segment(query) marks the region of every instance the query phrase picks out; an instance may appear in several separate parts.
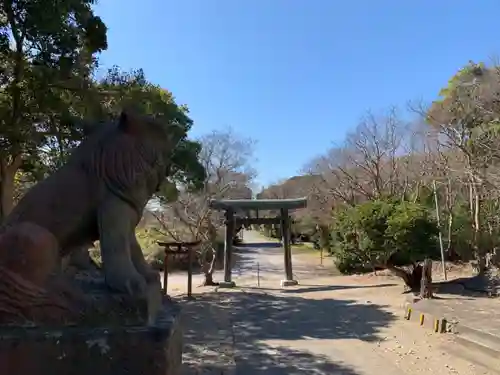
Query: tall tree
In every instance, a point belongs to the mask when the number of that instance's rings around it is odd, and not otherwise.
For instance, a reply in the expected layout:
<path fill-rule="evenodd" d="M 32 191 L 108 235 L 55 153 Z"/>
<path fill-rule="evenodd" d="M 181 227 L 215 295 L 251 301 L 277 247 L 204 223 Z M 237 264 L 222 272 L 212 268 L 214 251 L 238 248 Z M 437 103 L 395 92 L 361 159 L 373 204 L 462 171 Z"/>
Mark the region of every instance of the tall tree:
<path fill-rule="evenodd" d="M 84 55 L 90 60 L 92 55 L 107 48 L 106 27 L 99 17 L 93 14 L 92 6 L 95 1 L 89 0 L 62 0 L 57 2 L 45 0 L 30 1 L 8 0 L 0 3 L 0 190 L 0 219 L 9 213 L 12 207 L 16 172 L 32 155 L 36 155 L 40 147 L 50 143 L 50 137 L 55 135 L 52 119 L 46 113 L 61 111 L 60 101 L 53 98 L 61 98 L 62 92 L 68 90 L 79 90 L 82 86 L 75 86 L 73 78 L 75 70 L 84 65 L 81 60 Z"/>
<path fill-rule="evenodd" d="M 349 133 L 342 144 L 329 150 L 326 154 L 313 160 L 306 168 L 310 173 L 321 177 L 321 183 L 317 184 L 317 193 L 334 198 L 340 204 L 353 206 L 365 200 L 376 199 L 401 193 L 404 184 L 401 178 L 403 166 L 398 154 L 403 150 L 408 128 L 406 123 L 402 121 L 395 109 L 391 109 L 385 116 L 379 117 L 369 113 L 363 118 L 354 131 Z"/>
<path fill-rule="evenodd" d="M 500 144 L 500 107 L 498 99 L 500 98 L 500 76 L 497 68 L 488 68 L 481 64 L 470 62 L 450 79 L 447 86 L 441 90 L 439 99 L 434 102 L 425 114 L 428 122 L 440 132 L 442 144 L 450 152 L 454 152 L 463 160 L 462 179 L 467 185 L 469 189 L 469 205 L 473 233 L 472 244 L 480 273 L 485 269 L 485 249 L 482 245 L 482 214 L 481 209 L 485 203 L 484 199 L 487 192 L 492 192 L 498 184 L 498 164 L 500 160 L 500 155 L 498 151 Z"/>
<path fill-rule="evenodd" d="M 31 182 L 38 181 L 56 169 L 63 163 L 73 147 L 77 145 L 84 136 L 85 131 L 116 119 L 124 107 L 131 107 L 143 114 L 159 118 L 166 123 L 175 123 L 184 128 L 188 132 L 192 125 L 192 120 L 188 117 L 188 108 L 177 104 L 172 94 L 147 80 L 142 69 L 125 72 L 115 66 L 108 70 L 107 74 L 99 80 L 93 80 L 90 74 L 84 78 L 88 84 L 84 91 L 73 91 L 66 90 L 64 95 L 58 98 L 61 106 L 65 108 L 68 114 L 66 118 L 60 116 L 47 110 L 45 114 L 48 123 L 55 131 L 47 136 L 45 143 L 37 148 L 37 157 L 25 160 L 22 171 L 30 174 L 19 173 L 19 178 L 15 181 L 25 181 L 27 177 L 31 177 Z M 169 177 L 165 182 L 168 186 L 161 190 L 164 192 L 169 191 L 172 200 L 176 198 L 177 192 L 176 187 L 180 184 L 192 190 L 199 189 L 203 184 L 205 173 L 203 166 L 198 162 L 198 155 L 201 150 L 201 145 L 184 137 L 180 142 L 174 152 L 172 163 L 165 175 Z"/>
<path fill-rule="evenodd" d="M 202 189 L 195 191 L 190 191 L 184 188 L 178 195 L 176 200 L 172 201 L 171 189 L 163 192 L 162 199 L 163 207 L 162 211 L 158 216 L 164 234 L 178 241 L 201 240 L 203 244 L 199 257 L 205 276 L 205 285 L 213 284 L 212 276 L 216 257 L 216 248 L 217 233 L 223 227 L 224 219 L 220 213 L 211 210 L 208 202 L 212 199 L 230 198 L 235 199 L 249 199 L 253 196 L 250 186 L 255 174 L 251 165 L 253 156 L 253 140 L 238 136 L 230 128 L 220 131 L 214 131 L 200 138 L 199 141 L 202 147 L 199 157 L 199 161 L 206 172 Z"/>

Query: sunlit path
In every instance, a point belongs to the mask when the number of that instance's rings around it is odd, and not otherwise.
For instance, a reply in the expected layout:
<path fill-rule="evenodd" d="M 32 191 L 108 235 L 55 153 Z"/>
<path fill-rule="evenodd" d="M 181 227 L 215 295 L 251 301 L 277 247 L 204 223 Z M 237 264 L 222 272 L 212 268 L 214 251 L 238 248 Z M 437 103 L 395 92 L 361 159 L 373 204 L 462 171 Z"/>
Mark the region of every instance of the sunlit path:
<path fill-rule="evenodd" d="M 245 231 L 243 234 L 243 243 L 235 248 L 235 253 L 237 257 L 236 263 L 233 269 L 233 279 L 243 285 L 256 284 L 258 276 L 262 280 L 271 280 L 276 281 L 277 285 L 283 279 L 285 274 L 284 265 L 284 252 L 281 243 L 277 240 L 268 238 L 255 231 Z M 322 275 L 329 275 L 337 273 L 330 258 L 325 261 L 324 266 L 320 266 L 320 262 L 319 253 L 297 253 L 292 250 L 292 258 L 293 272 L 298 281 L 305 280 Z"/>

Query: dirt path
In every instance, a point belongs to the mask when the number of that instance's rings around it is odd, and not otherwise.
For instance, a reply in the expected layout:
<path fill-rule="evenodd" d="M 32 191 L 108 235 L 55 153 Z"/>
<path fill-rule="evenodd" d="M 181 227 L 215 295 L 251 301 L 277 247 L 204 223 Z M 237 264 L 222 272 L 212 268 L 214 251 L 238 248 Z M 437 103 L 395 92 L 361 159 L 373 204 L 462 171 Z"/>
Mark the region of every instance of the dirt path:
<path fill-rule="evenodd" d="M 401 310 L 394 305 L 394 297 L 397 287 L 389 285 L 371 285 L 335 280 L 336 283 L 309 285 L 283 291 L 268 289 L 245 288 L 221 292 L 200 294 L 186 311 L 191 321 L 186 329 L 186 374 L 236 374 L 240 375 L 261 374 L 325 374 L 363 375 L 382 373 L 390 375 L 408 374 L 441 375 L 493 375 L 468 362 L 447 353 L 443 347 L 449 344 L 445 335 L 437 335 L 401 319 Z"/>
<path fill-rule="evenodd" d="M 467 375 L 488 373 L 467 362 L 446 353 L 443 346 L 448 344 L 446 336 L 434 335 L 423 329 L 402 319 L 400 306 L 401 302 L 400 286 L 384 285 L 372 285 L 349 278 L 338 277 L 325 283 L 318 280 L 317 285 L 303 286 L 285 291 L 273 291 L 268 303 L 260 296 L 259 302 L 273 306 L 282 303 L 281 313 L 270 307 L 266 315 L 277 323 L 275 333 L 276 337 L 270 337 L 271 324 L 263 328 L 263 332 L 259 334 L 261 342 L 274 347 L 280 353 L 291 351 L 305 358 L 296 366 L 292 363 L 288 366 L 291 373 L 300 373 L 300 367 L 309 362 L 308 373 L 329 374 L 370 374 L 383 373 L 392 375 L 401 374 L 460 374 Z M 252 307 L 248 306 L 245 310 L 245 315 L 251 315 L 250 311 L 257 309 L 259 316 L 263 310 L 260 306 Z M 323 361 L 323 365 L 317 365 L 318 361 Z M 274 372 L 279 374 L 287 372 Z"/>
<path fill-rule="evenodd" d="M 262 264 L 262 272 L 265 277 L 261 282 L 261 288 L 245 287 L 239 289 L 199 294 L 195 303 L 187 303 L 185 311 L 189 312 L 186 334 L 187 350 L 185 356 L 187 373 L 222 374 L 235 373 L 239 375 L 262 374 L 278 375 L 285 374 L 325 374 L 363 375 L 382 373 L 389 375 L 432 375 L 493 375 L 464 360 L 447 353 L 444 348 L 448 343 L 449 336 L 434 334 L 402 319 L 402 306 L 404 298 L 401 294 L 401 285 L 394 285 L 394 281 L 388 278 L 370 277 L 318 277 L 313 265 L 308 280 L 299 279 L 301 285 L 283 290 L 277 288 L 278 254 L 267 253 L 260 246 L 256 251 L 250 252 L 247 261 Z"/>
<path fill-rule="evenodd" d="M 285 278 L 284 271 L 284 252 L 282 246 L 278 240 L 267 238 L 255 231 L 245 231 L 243 237 L 245 243 L 234 249 L 238 260 L 233 270 L 233 278 L 237 284 L 246 286 L 257 285 L 257 279 L 259 276 L 261 280 L 267 281 L 274 280 L 278 286 L 280 280 Z M 323 265 L 320 265 L 320 260 L 319 253 L 308 251 L 295 251 L 292 251 L 293 274 L 295 278 L 305 280 L 317 277 L 321 275 L 326 276 L 332 274 L 338 274 L 330 258 L 326 258 Z"/>
<path fill-rule="evenodd" d="M 257 282 L 258 272 L 261 281 L 270 280 L 275 280 L 277 285 L 279 285 L 279 281 L 284 278 L 284 254 L 281 245 L 277 240 L 269 239 L 254 231 L 245 231 L 244 236 L 244 244 L 234 249 L 235 255 L 238 259 L 235 266 L 232 271 L 232 276 L 237 285 L 252 286 L 257 286 Z M 328 275 L 333 273 L 337 273 L 332 263 L 331 258 L 325 258 L 324 266 L 320 266 L 320 258 L 318 253 L 307 251 L 295 251 L 293 254 L 294 275 L 299 279 L 303 280 L 320 275 Z M 187 272 L 176 271 L 169 274 L 168 279 L 168 294 L 174 296 L 180 295 L 186 293 L 187 285 Z M 193 275 L 193 286 L 201 285 L 204 279 L 203 274 L 199 273 Z M 223 270 L 219 270 L 214 273 L 214 280 L 223 280 Z M 161 274 L 161 279 L 163 282 L 163 274 Z"/>
<path fill-rule="evenodd" d="M 214 375 L 229 374 L 235 369 L 234 354 L 234 342 L 233 327 L 229 310 L 224 308 L 227 304 L 227 299 L 216 293 L 206 293 L 197 295 L 196 300 L 183 303 L 183 316 L 184 338 L 185 344 L 183 354 L 183 375 L 192 375 L 199 374 Z"/>

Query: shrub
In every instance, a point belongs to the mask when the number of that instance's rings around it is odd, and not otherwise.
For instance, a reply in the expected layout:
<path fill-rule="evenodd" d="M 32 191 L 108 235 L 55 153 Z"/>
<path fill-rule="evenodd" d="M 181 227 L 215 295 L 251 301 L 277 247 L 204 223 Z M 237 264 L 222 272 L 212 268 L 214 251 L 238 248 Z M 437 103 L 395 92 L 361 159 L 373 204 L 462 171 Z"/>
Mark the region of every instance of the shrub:
<path fill-rule="evenodd" d="M 313 237 L 316 232 L 316 222 L 309 217 L 304 217 L 297 220 L 291 225 L 291 233 L 292 237 L 302 241 L 307 242 L 311 241 Z"/>
<path fill-rule="evenodd" d="M 374 200 L 337 212 L 332 231 L 332 237 L 334 241 L 333 250 L 336 260 L 336 264 L 340 272 L 347 273 L 385 267 L 388 261 L 396 259 L 399 264 L 407 264 L 438 254 L 436 236 L 438 230 L 435 223 L 424 206 L 417 203 Z"/>
<path fill-rule="evenodd" d="M 388 218 L 386 234 L 388 240 L 387 244 L 392 253 L 398 254 L 400 262 L 407 264 L 422 260 L 427 257 L 435 258 L 440 256 L 438 244 L 436 237 L 438 234 L 438 228 L 434 220 L 429 214 L 425 206 L 418 204 L 408 202 L 404 202 L 399 204 L 394 205 L 394 210 Z"/>

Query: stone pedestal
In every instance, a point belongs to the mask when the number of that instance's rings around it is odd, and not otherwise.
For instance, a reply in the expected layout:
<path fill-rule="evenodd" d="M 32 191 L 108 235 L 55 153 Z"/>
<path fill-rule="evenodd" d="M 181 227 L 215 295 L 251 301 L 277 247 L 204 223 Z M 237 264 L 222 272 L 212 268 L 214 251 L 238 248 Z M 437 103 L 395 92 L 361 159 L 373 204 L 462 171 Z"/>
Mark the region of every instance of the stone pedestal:
<path fill-rule="evenodd" d="M 141 301 L 132 301 L 128 297 L 109 293 L 103 286 L 103 280 L 92 278 L 92 282 L 85 280 L 85 293 L 91 302 L 77 323 L 42 325 L 0 325 L 0 374 L 11 375 L 125 375 L 136 374 L 159 375 L 179 375 L 181 371 L 182 357 L 182 328 L 180 322 L 180 307 L 169 299 L 160 295 L 159 285 L 150 285 L 147 298 Z"/>
<path fill-rule="evenodd" d="M 171 302 L 165 302 L 156 318 L 155 324 L 147 326 L 100 327 L 95 329 L 72 327 L 65 327 L 48 329 L 40 328 L 26 328 L 16 327 L 0 329 L 0 374 L 11 375 L 91 375 L 124 375 L 137 374 L 160 375 L 179 375 L 181 370 L 182 344 L 182 333 L 179 321 L 179 308 Z"/>
<path fill-rule="evenodd" d="M 281 280 L 281 284 L 280 282 L 281 287 L 285 287 L 298 285 L 298 281 L 296 280 Z"/>
<path fill-rule="evenodd" d="M 236 285 L 234 281 L 228 281 L 230 282 L 223 281 L 221 282 L 219 282 L 219 288 L 234 288 Z"/>

